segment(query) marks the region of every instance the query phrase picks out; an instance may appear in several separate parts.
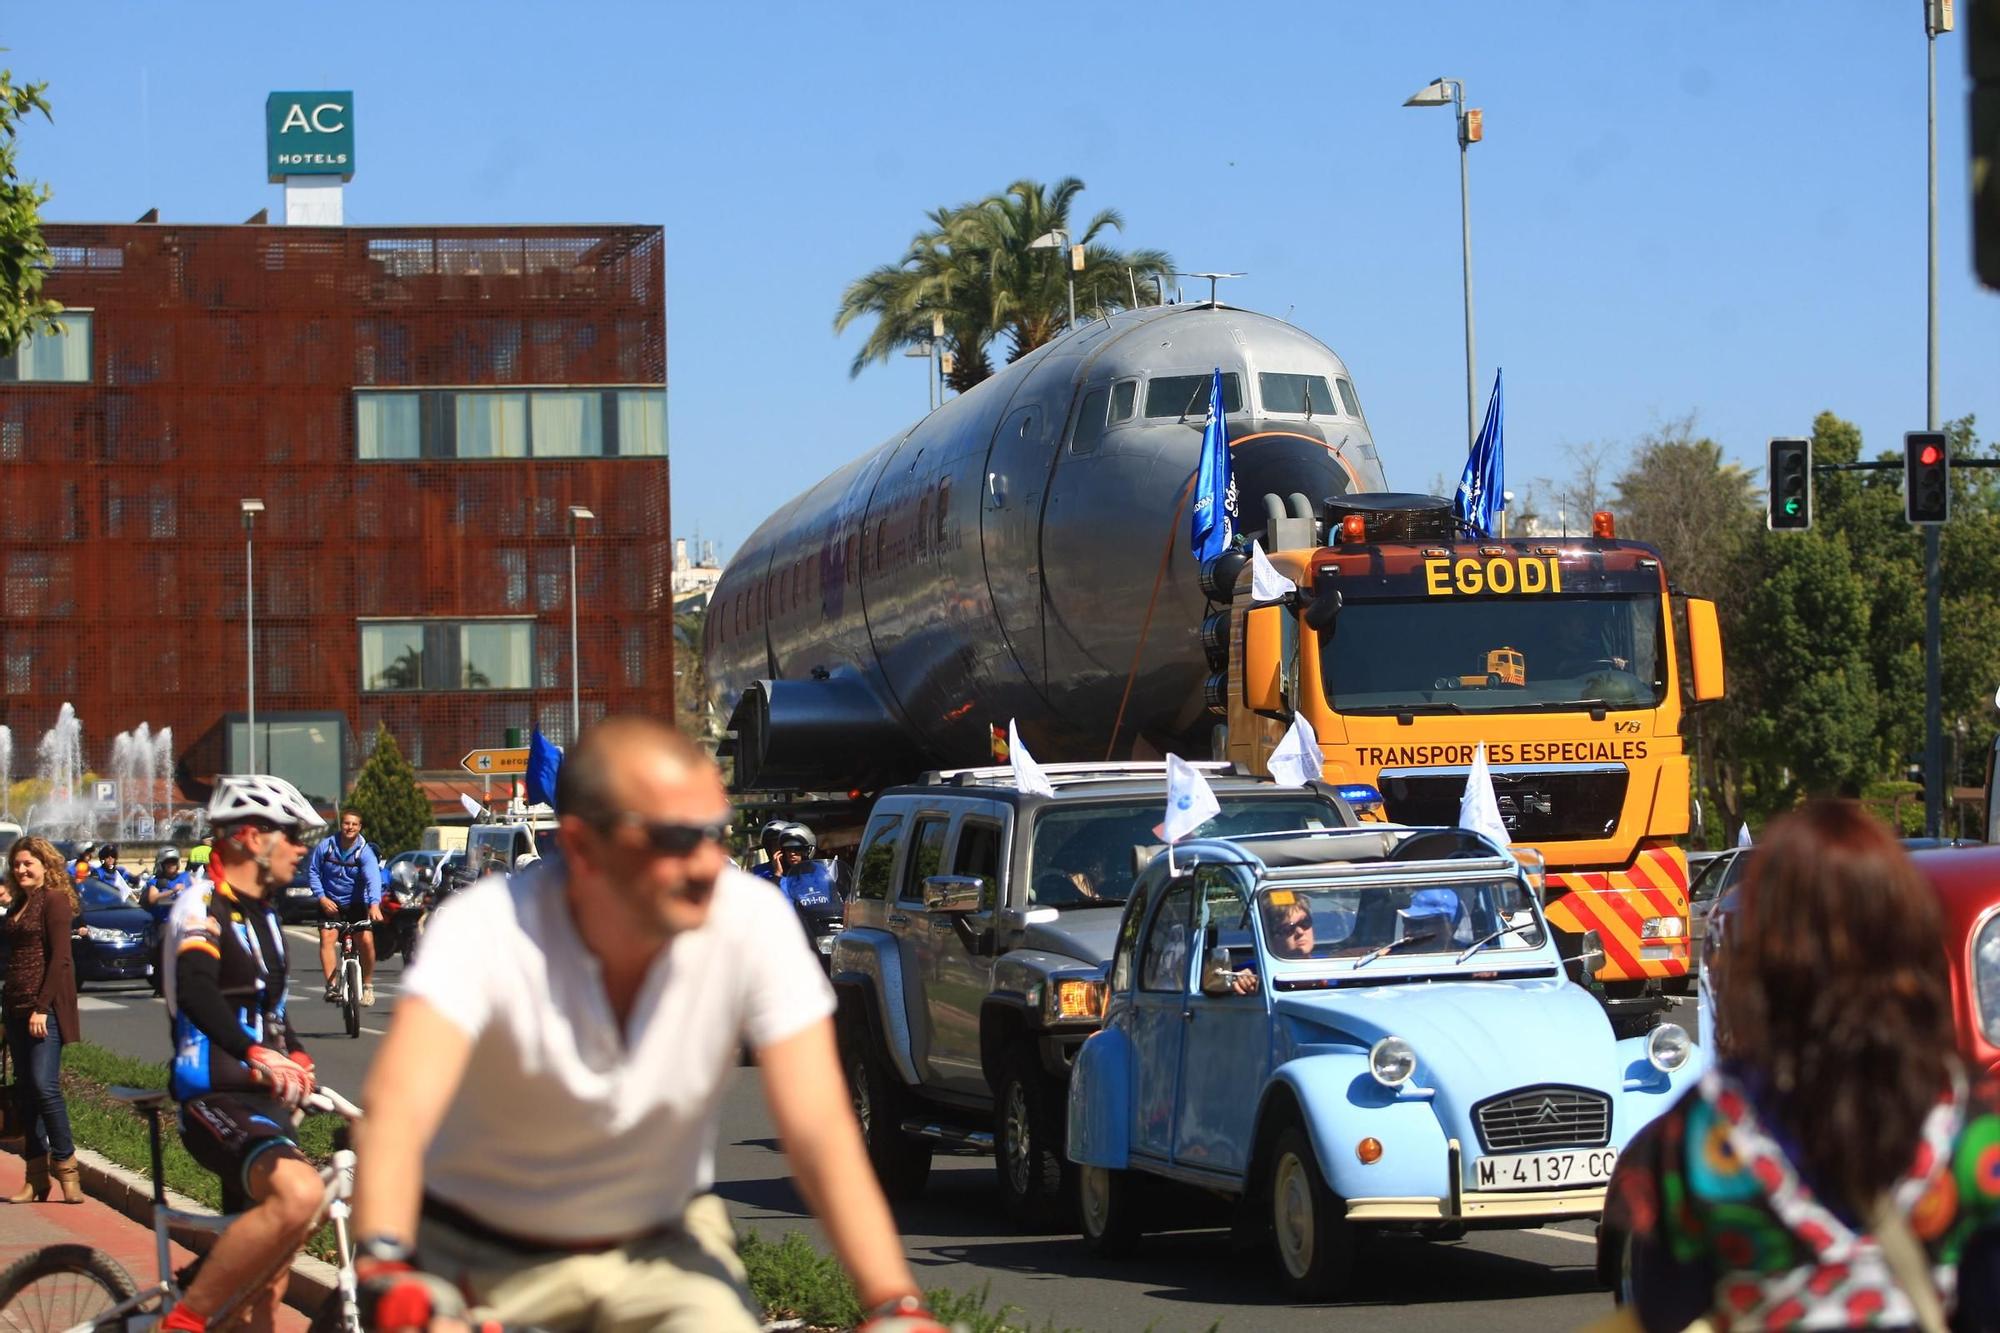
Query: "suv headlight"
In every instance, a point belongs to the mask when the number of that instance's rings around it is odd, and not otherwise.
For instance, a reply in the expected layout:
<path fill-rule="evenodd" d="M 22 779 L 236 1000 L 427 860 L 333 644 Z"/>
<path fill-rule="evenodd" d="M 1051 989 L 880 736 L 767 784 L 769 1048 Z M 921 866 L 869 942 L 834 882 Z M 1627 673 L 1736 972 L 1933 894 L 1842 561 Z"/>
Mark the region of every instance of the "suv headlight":
<path fill-rule="evenodd" d="M 1043 990 L 1043 1020 L 1048 1023 L 1094 1021 L 1102 1019 L 1108 985 L 1103 979 L 1094 977 L 1059 977 L 1051 979 Z"/>
<path fill-rule="evenodd" d="M 1416 1055 L 1410 1043 L 1398 1036 L 1387 1036 L 1377 1041 L 1371 1048 L 1369 1054 L 1370 1074 L 1385 1087 L 1396 1088 L 1406 1083 L 1413 1077 L 1416 1066 Z"/>
<path fill-rule="evenodd" d="M 1671 1073 L 1684 1065 L 1692 1053 L 1692 1041 L 1687 1031 L 1678 1024 L 1664 1023 L 1652 1030 L 1647 1039 L 1647 1056 L 1650 1063 L 1661 1072 Z"/>

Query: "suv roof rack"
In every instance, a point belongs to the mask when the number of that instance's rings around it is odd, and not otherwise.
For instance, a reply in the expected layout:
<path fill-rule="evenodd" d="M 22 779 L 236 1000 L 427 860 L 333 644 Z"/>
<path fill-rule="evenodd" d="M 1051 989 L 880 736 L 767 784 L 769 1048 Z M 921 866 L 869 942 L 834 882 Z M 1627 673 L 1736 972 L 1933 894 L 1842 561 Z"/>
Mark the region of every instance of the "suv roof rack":
<path fill-rule="evenodd" d="M 1131 761 L 1114 763 L 1053 763 L 1041 765 L 1041 770 L 1053 785 L 1059 787 L 1089 782 L 1108 782 L 1150 778 L 1165 778 L 1166 762 Z M 925 773 L 919 781 L 924 785 L 980 786 L 1013 786 L 1015 779 L 1011 766 L 996 765 L 971 768 L 936 770 Z M 1232 761 L 1197 761 L 1190 766 L 1208 775 L 1226 777 L 1241 776 Z"/>

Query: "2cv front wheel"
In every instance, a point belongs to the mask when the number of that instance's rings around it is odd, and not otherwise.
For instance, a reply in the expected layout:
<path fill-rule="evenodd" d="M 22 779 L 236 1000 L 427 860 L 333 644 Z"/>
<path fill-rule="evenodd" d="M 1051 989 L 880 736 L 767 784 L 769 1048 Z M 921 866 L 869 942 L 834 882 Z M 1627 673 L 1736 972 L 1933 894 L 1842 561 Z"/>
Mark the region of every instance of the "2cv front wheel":
<path fill-rule="evenodd" d="M 1267 1191 L 1274 1244 L 1286 1286 L 1296 1298 L 1322 1301 L 1338 1295 L 1350 1280 L 1353 1258 L 1353 1235 L 1341 1199 L 1328 1187 L 1307 1133 L 1301 1126 L 1291 1125 L 1280 1132 L 1272 1148 Z"/>

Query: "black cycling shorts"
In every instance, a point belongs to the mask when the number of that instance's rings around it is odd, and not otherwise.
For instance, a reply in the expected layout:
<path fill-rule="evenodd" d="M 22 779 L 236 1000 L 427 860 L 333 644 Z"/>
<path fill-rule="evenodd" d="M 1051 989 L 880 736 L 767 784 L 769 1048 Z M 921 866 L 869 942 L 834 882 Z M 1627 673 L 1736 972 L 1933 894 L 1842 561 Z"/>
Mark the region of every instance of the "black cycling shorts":
<path fill-rule="evenodd" d="M 355 923 L 363 930 L 371 929 L 372 924 L 369 913 L 369 906 L 358 894 L 355 899 L 344 905 L 336 902 L 334 912 L 328 912 L 324 901 L 318 903 L 321 929 L 331 929 L 336 922 L 343 921 Z"/>
<path fill-rule="evenodd" d="M 224 1213 L 246 1212 L 253 1203 L 247 1188 L 252 1165 L 271 1153 L 307 1160 L 294 1140 L 292 1113 L 277 1100 L 255 1093 L 205 1093 L 181 1103 L 181 1141 L 197 1163 L 220 1177 Z"/>

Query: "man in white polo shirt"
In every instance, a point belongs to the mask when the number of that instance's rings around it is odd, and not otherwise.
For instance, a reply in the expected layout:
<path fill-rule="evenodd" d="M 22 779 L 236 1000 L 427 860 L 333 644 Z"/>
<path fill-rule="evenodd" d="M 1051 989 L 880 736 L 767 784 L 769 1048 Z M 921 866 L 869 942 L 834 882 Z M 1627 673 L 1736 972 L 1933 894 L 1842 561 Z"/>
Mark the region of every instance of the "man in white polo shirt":
<path fill-rule="evenodd" d="M 364 1089 L 354 1230 L 376 1328 L 419 1327 L 427 1321 L 426 1288 L 410 1265 L 458 1286 L 493 1320 L 565 1330 L 755 1330 L 760 1326 L 723 1203 L 709 1192 L 720 1099 L 746 1042 L 763 1068 L 765 1095 L 798 1184 L 856 1283 L 875 1330 L 942 1330 L 923 1310 L 892 1218 L 865 1156 L 834 1047 L 831 991 L 781 892 L 729 864 L 720 840 L 731 810 L 714 762 L 672 727 L 644 718 L 616 718 L 590 729 L 564 758 L 556 793 L 565 870 L 488 879 L 455 897 L 433 919 Z"/>

